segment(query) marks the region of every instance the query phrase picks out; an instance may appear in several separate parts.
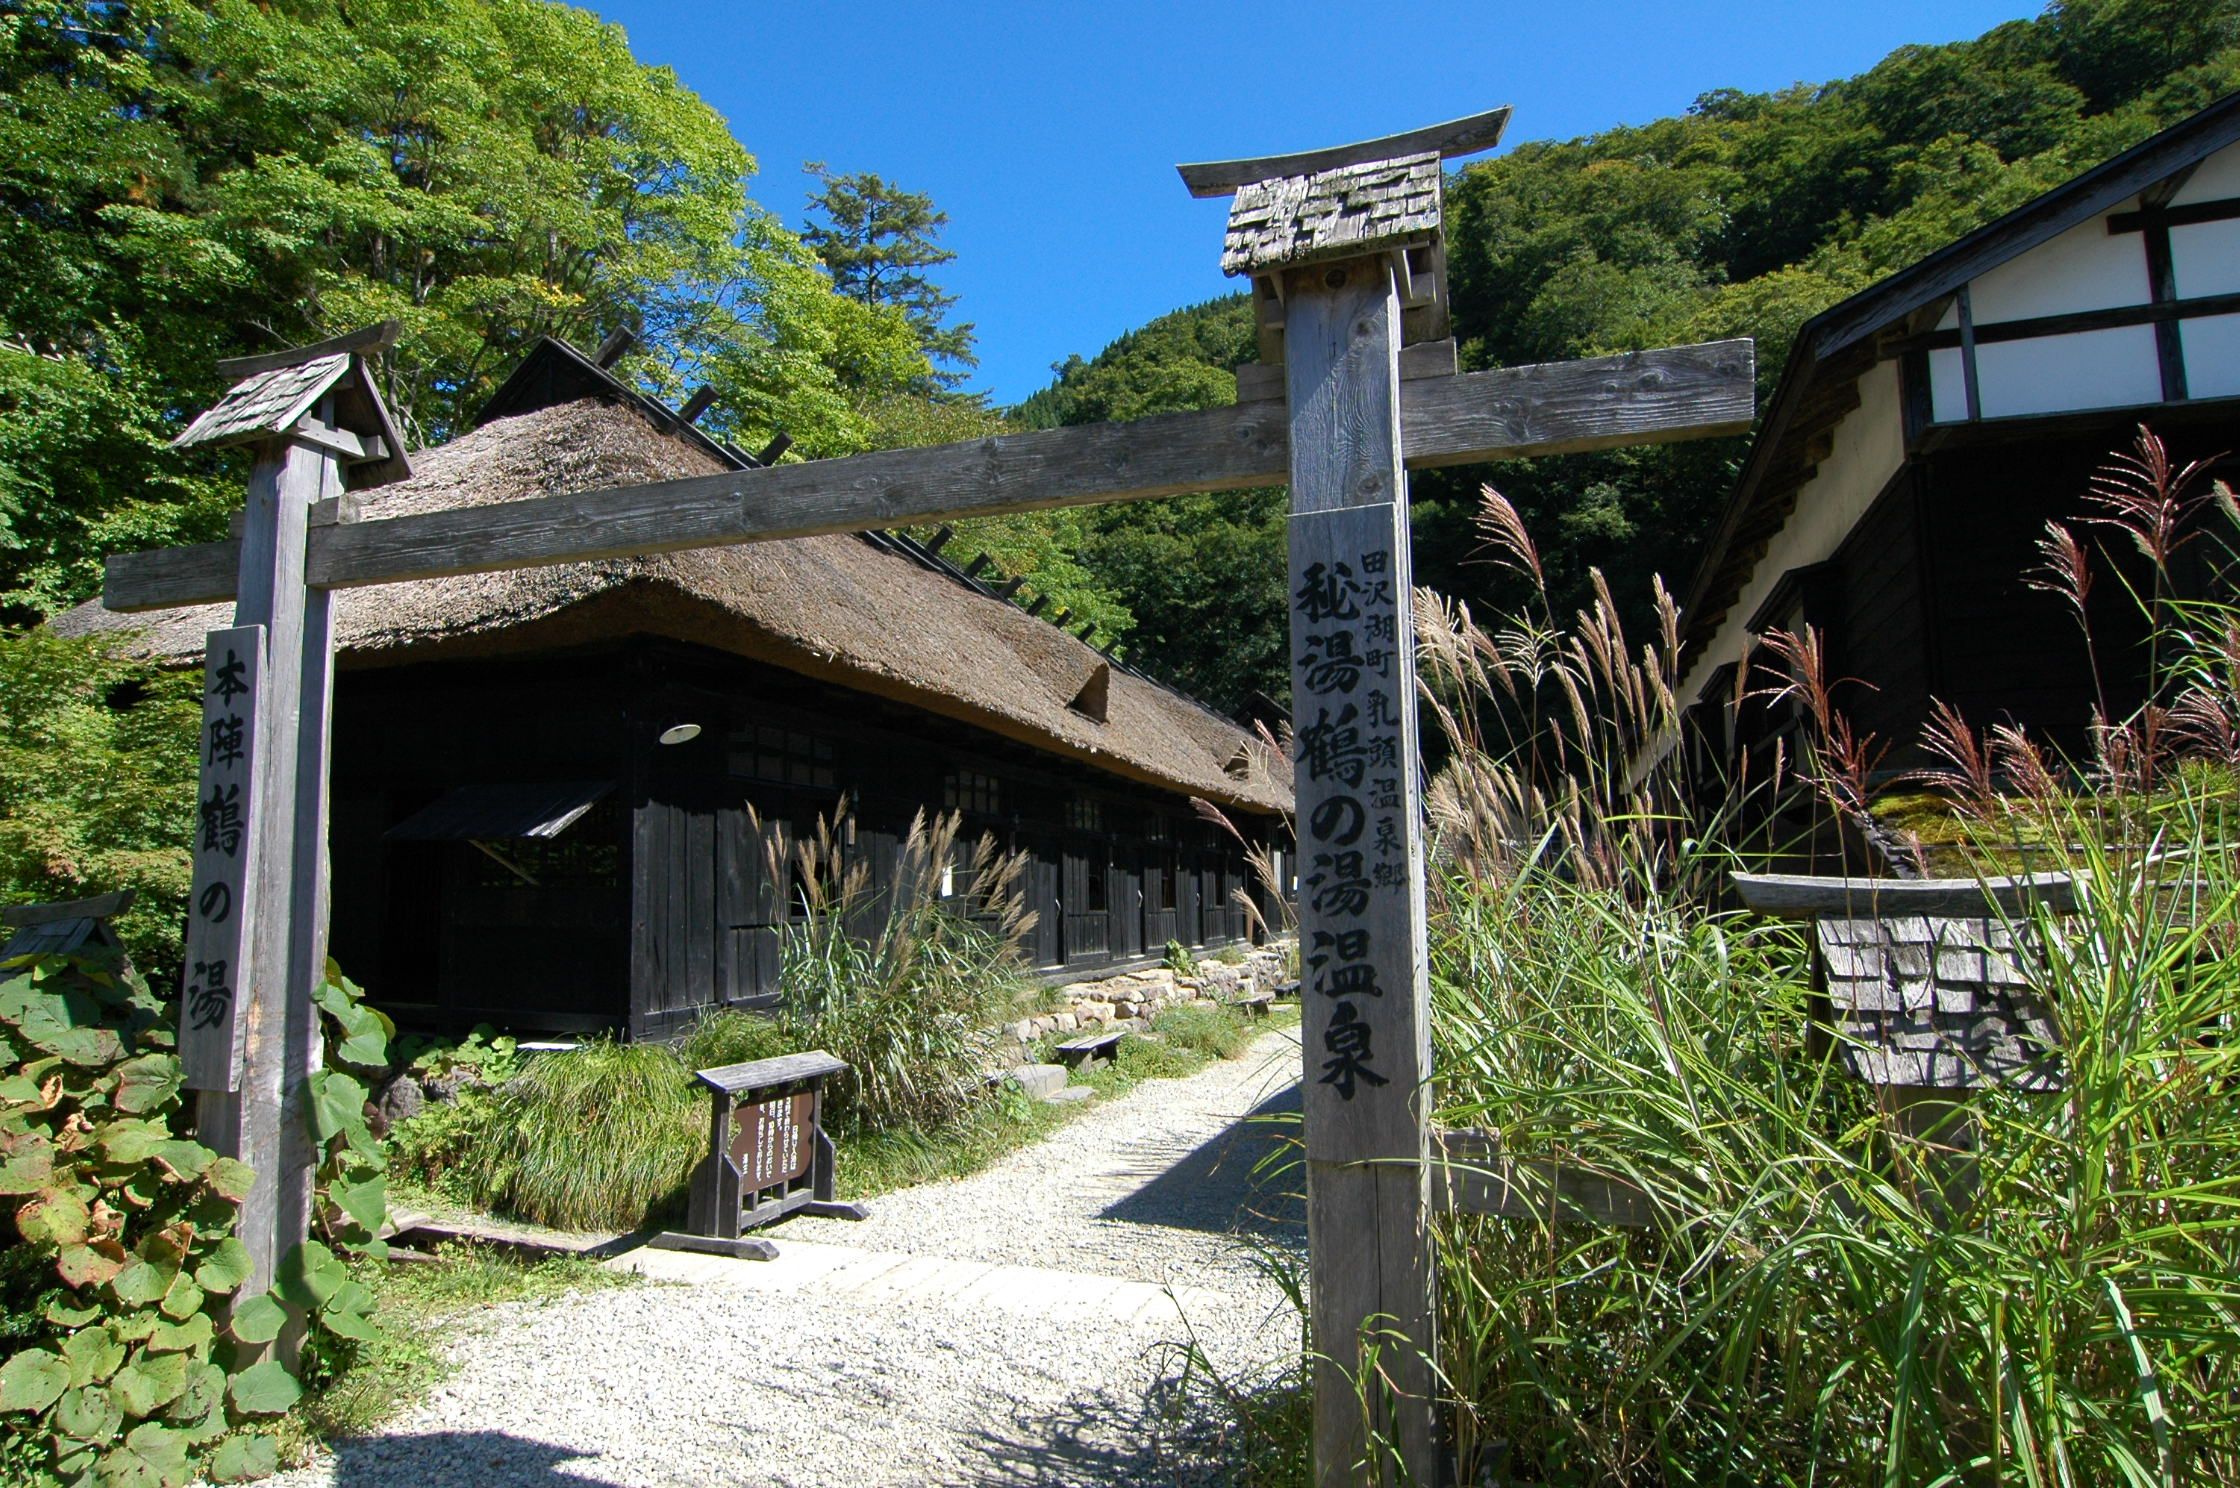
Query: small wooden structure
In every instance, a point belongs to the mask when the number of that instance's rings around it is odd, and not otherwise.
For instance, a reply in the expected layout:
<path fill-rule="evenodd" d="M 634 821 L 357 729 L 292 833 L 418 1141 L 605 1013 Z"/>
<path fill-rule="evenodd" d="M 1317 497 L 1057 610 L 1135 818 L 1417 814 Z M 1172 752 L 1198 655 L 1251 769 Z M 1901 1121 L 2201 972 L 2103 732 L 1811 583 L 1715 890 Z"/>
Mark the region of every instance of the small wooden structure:
<path fill-rule="evenodd" d="M 2033 984 L 2035 908 L 2066 914 L 2076 910 L 2075 882 L 2065 874 L 2049 873 L 2016 878 L 1915 880 L 1832 878 L 1736 873 L 1731 878 L 1744 905 L 1759 913 L 1811 921 L 1818 1026 L 1834 1041 L 1834 1053 L 1854 1077 L 1881 1090 L 1958 1091 L 1996 1086 L 2035 1090 L 2060 1087 L 2058 1034 L 2049 1010 Z"/>
<path fill-rule="evenodd" d="M 797 1213 L 856 1220 L 868 1217 L 863 1207 L 836 1201 L 834 1190 L 835 1149 L 821 1121 L 825 1082 L 849 1066 L 825 1051 L 818 1050 L 697 1071 L 697 1078 L 713 1092 L 709 1153 L 695 1173 L 690 1192 L 687 1232 L 663 1232 L 648 1243 L 658 1248 L 700 1251 L 745 1259 L 774 1260 L 777 1247 L 767 1240 L 743 1235 Z"/>
<path fill-rule="evenodd" d="M 121 952 L 122 945 L 109 921 L 129 908 L 136 892 L 128 889 L 75 901 L 62 901 L 0 908 L 0 927 L 10 932 L 4 944 L 0 944 L 0 966 L 17 957 L 41 954 L 66 954 L 89 949 Z"/>

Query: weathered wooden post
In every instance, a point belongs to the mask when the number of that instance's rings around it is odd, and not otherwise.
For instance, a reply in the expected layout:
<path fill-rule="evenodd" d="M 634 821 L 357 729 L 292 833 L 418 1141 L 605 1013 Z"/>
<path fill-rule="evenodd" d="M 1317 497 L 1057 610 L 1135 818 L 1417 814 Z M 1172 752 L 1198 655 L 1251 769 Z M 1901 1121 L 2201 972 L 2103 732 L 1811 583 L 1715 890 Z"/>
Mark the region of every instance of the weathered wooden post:
<path fill-rule="evenodd" d="M 198 1134 L 205 1143 L 255 1169 L 237 1230 L 253 1261 L 247 1293 L 268 1287 L 280 1261 L 309 1231 L 316 1156 L 306 1108 L 306 1079 L 319 1060 L 320 1030 L 313 994 L 325 965 L 327 909 L 326 810 L 332 656 L 330 591 L 305 584 L 309 531 L 350 515 L 342 490 L 346 465 L 366 484 L 409 474 L 400 443 L 361 358 L 394 340 L 394 322 L 317 346 L 219 364 L 239 381 L 177 439 L 180 446 L 255 446 L 241 530 L 235 625 L 208 635 L 195 851 L 179 1041 L 189 1089 L 199 1090 Z M 291 1329 L 280 1342 L 290 1355 L 299 1336 Z"/>
<path fill-rule="evenodd" d="M 1182 169 L 1194 194 L 1233 192 L 1223 270 L 1253 279 L 1264 369 L 1280 359 L 1289 410 L 1291 644 L 1299 848 L 1310 1323 L 1314 1352 L 1314 1457 L 1317 1482 L 1334 1485 L 1399 1476 L 1426 1486 L 1438 1481 L 1440 1452 L 1434 1391 L 1435 1277 L 1431 1253 L 1430 1046 L 1424 845 L 1414 673 L 1410 541 L 1400 399 L 1403 366 L 1451 376 L 1441 228 L 1442 156 L 1490 148 L 1508 116 L 1504 109 L 1418 134 L 1308 154 Z"/>

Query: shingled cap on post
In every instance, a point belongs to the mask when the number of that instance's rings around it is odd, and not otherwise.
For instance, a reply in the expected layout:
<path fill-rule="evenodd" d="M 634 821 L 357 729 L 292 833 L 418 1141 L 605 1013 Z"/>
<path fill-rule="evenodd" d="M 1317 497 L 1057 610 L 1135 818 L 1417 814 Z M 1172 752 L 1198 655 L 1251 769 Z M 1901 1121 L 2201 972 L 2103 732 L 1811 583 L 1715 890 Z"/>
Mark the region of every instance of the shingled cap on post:
<path fill-rule="evenodd" d="M 236 379 L 230 389 L 174 440 L 175 447 L 222 447 L 282 438 L 304 439 L 340 454 L 347 482 L 353 489 L 383 484 L 412 475 L 403 445 L 364 359 L 395 343 L 401 324 L 392 320 L 311 345 L 267 354 L 223 360 L 217 364 L 221 374 Z"/>
<path fill-rule="evenodd" d="M 1305 265 L 1390 254 L 1403 302 L 1403 347 L 1440 348 L 1431 355 L 1411 358 L 1402 375 L 1454 372 L 1444 255 L 1442 159 L 1491 149 L 1498 142 L 1511 111 L 1504 107 L 1460 120 L 1345 146 L 1260 159 L 1185 165 L 1178 168 L 1193 196 L 1234 194 L 1221 262 L 1225 274 L 1252 278 L 1261 365 L 1239 369 L 1239 401 L 1280 394 L 1286 272 Z"/>

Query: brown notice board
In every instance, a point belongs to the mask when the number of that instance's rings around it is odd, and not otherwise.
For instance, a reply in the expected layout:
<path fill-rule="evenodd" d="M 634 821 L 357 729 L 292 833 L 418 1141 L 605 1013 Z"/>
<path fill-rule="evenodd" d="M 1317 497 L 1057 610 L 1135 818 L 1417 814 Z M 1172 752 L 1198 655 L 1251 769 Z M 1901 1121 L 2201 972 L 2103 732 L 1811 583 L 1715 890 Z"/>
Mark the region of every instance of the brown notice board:
<path fill-rule="evenodd" d="M 659 1248 L 698 1250 L 740 1258 L 769 1259 L 777 1253 L 771 1242 L 742 1235 L 796 1212 L 856 1220 L 867 1216 L 861 1207 L 834 1201 L 834 1145 L 821 1126 L 825 1082 L 849 1066 L 822 1050 L 697 1071 L 697 1077 L 713 1094 L 709 1151 L 692 1180 L 687 1230 L 664 1232 L 648 1242 Z"/>

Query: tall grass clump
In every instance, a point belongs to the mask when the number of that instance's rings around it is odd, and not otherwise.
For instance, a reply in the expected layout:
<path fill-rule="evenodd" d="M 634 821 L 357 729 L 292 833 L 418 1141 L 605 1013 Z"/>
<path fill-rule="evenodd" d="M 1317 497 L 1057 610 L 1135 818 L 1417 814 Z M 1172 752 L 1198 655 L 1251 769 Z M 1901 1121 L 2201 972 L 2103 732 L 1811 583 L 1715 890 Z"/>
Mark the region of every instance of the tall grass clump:
<path fill-rule="evenodd" d="M 1813 1039 L 1808 962 L 1798 930 L 1718 908 L 1720 803 L 1691 802 L 1675 756 L 1677 639 L 1669 603 L 1655 638 L 1631 647 L 1605 594 L 1571 627 L 1545 613 L 1487 632 L 1462 607 L 1419 601 L 1423 690 L 1449 750 L 1434 784 L 1434 1029 L 1441 1121 L 1490 1131 L 1504 1156 L 1607 1178 L 1636 1191 L 1654 1222 L 1624 1229 L 1586 1221 L 1518 1169 L 1543 1212 L 1531 1218 L 1450 1217 L 1440 1225 L 1441 1354 L 1463 1480 L 1598 1484 L 2240 1483 L 2240 971 L 2233 770 L 2240 752 L 2240 613 L 2227 594 L 2181 596 L 2168 559 L 2233 505 L 2143 440 L 2095 484 L 2089 530 L 2145 557 L 2151 576 L 2132 587 L 2154 634 L 2151 685 L 2133 713 L 2097 717 L 2087 758 L 2059 760 L 2009 726 L 1981 736 L 1940 707 L 1923 748 L 1938 764 L 1920 775 L 1995 847 L 2027 839 L 2078 878 L 2080 912 L 2015 924 L 2018 962 L 2057 1028 L 2057 1090 L 1987 1089 L 1931 1120 L 1857 1081 Z M 1770 636 L 1751 685 L 1797 707 L 1805 741 L 1782 779 L 1731 783 L 1734 793 L 1800 791 L 1837 822 L 1871 831 L 1880 749 L 1832 709 L 1817 635 Z M 2076 591 L 2106 558 L 2072 529 L 2052 530 L 2045 583 Z M 1531 576 L 1538 563 L 1514 511 L 1488 491 L 1483 520 L 1496 557 Z"/>
<path fill-rule="evenodd" d="M 1035 922 L 1017 887 L 1025 860 L 984 837 L 966 853 L 958 843 L 959 817 L 917 815 L 899 846 L 889 884 L 875 890 L 867 864 L 846 852 L 846 802 L 793 846 L 772 848 L 772 879 L 795 884 L 799 913 L 783 932 L 778 1022 L 797 1047 L 821 1047 L 850 1065 L 832 1086 L 832 1120 L 866 1130 L 938 1126 L 986 1096 L 982 1074 L 991 1059 L 999 1020 L 1039 994 L 1018 947 Z"/>
<path fill-rule="evenodd" d="M 632 1228 L 677 1211 L 708 1140 L 709 1096 L 693 1077 L 697 1070 L 821 1047 L 850 1066 L 828 1089 L 826 1123 L 845 1138 L 928 1154 L 916 1160 L 928 1172 L 995 1146 L 993 1124 L 974 1121 L 993 1094 L 983 1077 L 1002 1016 L 1039 995 L 1017 946 L 1033 922 L 1016 888 L 1023 860 L 999 851 L 991 839 L 960 849 L 957 817 L 917 818 L 899 845 L 890 884 L 874 890 L 867 862 L 843 846 L 853 838 L 844 804 L 798 841 L 773 846 L 769 871 L 798 898 L 783 934 L 779 1004 L 768 1012 L 718 1011 L 676 1046 L 595 1041 L 575 1050 L 540 1056 L 491 1094 L 476 1094 L 419 1121 L 442 1124 L 435 1150 L 413 1148 L 448 1190 L 491 1210 L 563 1229 Z M 905 1172 L 908 1162 L 883 1159 L 871 1163 L 878 1172 Z"/>
<path fill-rule="evenodd" d="M 471 1198 L 485 1208 L 562 1229 L 631 1229 L 677 1204 L 707 1144 L 707 1101 L 673 1048 L 657 1044 L 623 1044 L 600 1039 L 570 1051 L 537 1057 L 496 1093 L 458 1172 Z"/>

